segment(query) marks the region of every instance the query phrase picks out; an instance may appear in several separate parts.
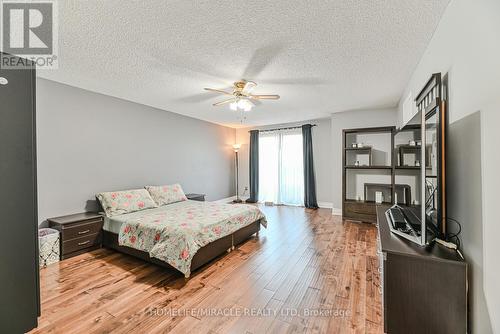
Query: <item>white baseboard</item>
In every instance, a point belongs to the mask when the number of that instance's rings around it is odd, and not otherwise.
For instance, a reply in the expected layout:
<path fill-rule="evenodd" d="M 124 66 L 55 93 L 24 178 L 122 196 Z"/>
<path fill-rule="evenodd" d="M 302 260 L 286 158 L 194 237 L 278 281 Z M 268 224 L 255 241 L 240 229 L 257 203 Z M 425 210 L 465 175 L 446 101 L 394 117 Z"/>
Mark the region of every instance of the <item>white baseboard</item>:
<path fill-rule="evenodd" d="M 318 202 L 318 206 L 321 208 L 325 208 L 333 210 L 332 211 L 332 215 L 342 215 L 342 210 L 338 208 L 334 208 L 333 205 L 333 203 L 329 202 Z"/>
<path fill-rule="evenodd" d="M 332 209 L 333 207 L 333 203 L 329 202 L 318 202 L 318 206 L 321 208 L 323 208 Z"/>
<path fill-rule="evenodd" d="M 332 208 L 332 215 L 337 215 L 342 216 L 342 209 L 338 208 Z"/>

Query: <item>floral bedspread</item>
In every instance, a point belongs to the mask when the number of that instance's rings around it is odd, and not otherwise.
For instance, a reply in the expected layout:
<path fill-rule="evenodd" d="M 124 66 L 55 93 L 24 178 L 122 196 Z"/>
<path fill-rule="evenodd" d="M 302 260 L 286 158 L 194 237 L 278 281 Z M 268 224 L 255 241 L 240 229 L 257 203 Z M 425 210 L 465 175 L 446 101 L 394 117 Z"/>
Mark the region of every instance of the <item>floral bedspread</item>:
<path fill-rule="evenodd" d="M 198 250 L 209 243 L 228 235 L 260 219 L 261 224 L 266 228 L 267 224 L 265 217 L 256 206 L 241 204 L 222 204 L 210 202 L 186 201 L 137 212 L 131 217 L 124 217 L 121 226 L 119 236 L 119 244 L 125 246 L 148 252 L 150 256 L 166 262 L 183 273 L 187 278 L 190 274 L 191 261 Z"/>

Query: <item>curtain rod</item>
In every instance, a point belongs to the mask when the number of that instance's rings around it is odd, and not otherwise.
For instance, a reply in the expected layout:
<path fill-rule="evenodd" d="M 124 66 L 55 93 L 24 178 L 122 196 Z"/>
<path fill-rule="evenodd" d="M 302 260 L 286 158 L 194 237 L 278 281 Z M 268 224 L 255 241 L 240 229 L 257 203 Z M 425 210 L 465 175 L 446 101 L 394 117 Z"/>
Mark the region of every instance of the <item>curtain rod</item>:
<path fill-rule="evenodd" d="M 301 125 L 302 126 L 285 127 L 281 128 L 269 129 L 259 130 L 259 132 L 267 132 L 283 130 L 287 130 L 300 128 L 303 126 Z M 315 124 L 311 124 L 311 128 L 312 127 L 318 126 Z M 250 132 L 249 130 L 248 132 Z"/>

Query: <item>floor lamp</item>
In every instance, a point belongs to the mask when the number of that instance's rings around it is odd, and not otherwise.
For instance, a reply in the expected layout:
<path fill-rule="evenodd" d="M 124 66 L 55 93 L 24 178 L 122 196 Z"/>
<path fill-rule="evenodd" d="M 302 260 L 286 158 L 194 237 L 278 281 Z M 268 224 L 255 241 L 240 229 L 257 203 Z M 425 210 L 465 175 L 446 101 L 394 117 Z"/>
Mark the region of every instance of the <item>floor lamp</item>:
<path fill-rule="evenodd" d="M 241 144 L 234 144 L 233 147 L 235 153 L 235 157 L 236 175 L 236 199 L 232 201 L 234 202 L 232 203 L 242 203 L 242 201 L 239 197 L 239 165 L 238 152 L 241 147 Z"/>

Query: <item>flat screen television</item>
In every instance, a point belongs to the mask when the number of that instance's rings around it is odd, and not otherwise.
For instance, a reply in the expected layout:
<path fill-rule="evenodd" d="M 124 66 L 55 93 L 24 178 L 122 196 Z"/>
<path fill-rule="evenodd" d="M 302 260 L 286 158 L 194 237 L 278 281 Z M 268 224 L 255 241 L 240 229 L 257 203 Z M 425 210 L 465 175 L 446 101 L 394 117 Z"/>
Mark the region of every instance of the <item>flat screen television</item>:
<path fill-rule="evenodd" d="M 395 134 L 395 171 L 395 183 L 405 183 L 410 185 L 412 202 L 403 204 L 395 197 L 393 207 L 386 212 L 387 219 L 393 232 L 422 246 L 426 245 L 436 238 L 444 239 L 446 235 L 446 122 L 445 104 L 441 97 L 441 79 L 440 74 L 434 74 L 416 99 L 418 113 L 408 123 Z"/>

